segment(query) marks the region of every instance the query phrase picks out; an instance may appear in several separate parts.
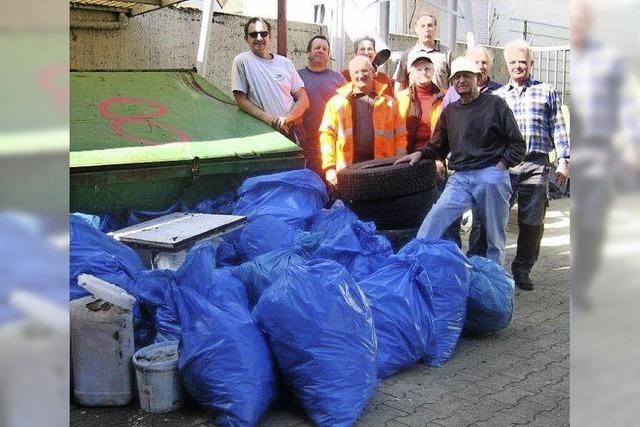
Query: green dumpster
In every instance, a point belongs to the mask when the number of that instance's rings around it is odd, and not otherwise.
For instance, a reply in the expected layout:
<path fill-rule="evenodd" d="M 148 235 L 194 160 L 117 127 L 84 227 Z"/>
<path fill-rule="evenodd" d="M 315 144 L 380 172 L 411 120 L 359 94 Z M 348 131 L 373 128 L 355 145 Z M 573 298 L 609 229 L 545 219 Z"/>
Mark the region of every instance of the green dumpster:
<path fill-rule="evenodd" d="M 123 71 L 119 72 L 71 72 L 70 153 L 70 211 L 123 213 L 133 209 L 162 209 L 179 200 L 191 202 L 236 189 L 246 177 L 304 167 L 304 158 L 300 148 L 270 127 L 239 110 L 234 101 L 192 71 Z"/>

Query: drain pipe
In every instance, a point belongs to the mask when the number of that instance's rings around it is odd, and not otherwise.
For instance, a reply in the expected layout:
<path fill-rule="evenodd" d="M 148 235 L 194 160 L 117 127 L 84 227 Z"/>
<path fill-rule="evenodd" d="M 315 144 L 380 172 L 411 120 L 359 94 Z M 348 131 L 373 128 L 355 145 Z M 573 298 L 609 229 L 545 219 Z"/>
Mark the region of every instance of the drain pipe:
<path fill-rule="evenodd" d="M 214 9 L 213 0 L 204 0 L 202 7 L 202 16 L 200 32 L 198 42 L 198 47 L 196 55 L 196 65 L 197 73 L 204 78 L 207 72 L 207 61 L 209 49 L 213 16 Z"/>
<path fill-rule="evenodd" d="M 97 30 L 120 30 L 125 28 L 128 24 L 128 18 L 124 12 L 120 12 L 119 15 L 118 20 L 110 22 L 104 21 L 70 21 L 70 29 Z"/>
<path fill-rule="evenodd" d="M 287 0 L 278 0 L 277 5 L 277 54 L 283 56 L 287 57 L 287 12 L 286 14 L 287 6 Z"/>

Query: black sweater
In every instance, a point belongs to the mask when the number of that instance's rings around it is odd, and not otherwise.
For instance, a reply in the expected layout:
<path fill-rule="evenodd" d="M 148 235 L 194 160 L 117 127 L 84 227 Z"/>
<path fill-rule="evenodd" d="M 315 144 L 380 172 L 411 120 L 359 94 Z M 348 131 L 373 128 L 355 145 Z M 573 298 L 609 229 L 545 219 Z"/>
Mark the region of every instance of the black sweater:
<path fill-rule="evenodd" d="M 504 100 L 497 96 L 481 93 L 479 97 L 468 104 L 461 104 L 457 101 L 448 105 L 443 111 L 437 123 L 432 137 L 423 150 L 423 156 L 436 160 L 444 160 L 450 152 L 449 169 L 460 171 L 479 169 L 496 165 L 501 159 L 509 167 L 515 166 L 523 160 L 526 150 L 526 144 L 512 112 Z"/>

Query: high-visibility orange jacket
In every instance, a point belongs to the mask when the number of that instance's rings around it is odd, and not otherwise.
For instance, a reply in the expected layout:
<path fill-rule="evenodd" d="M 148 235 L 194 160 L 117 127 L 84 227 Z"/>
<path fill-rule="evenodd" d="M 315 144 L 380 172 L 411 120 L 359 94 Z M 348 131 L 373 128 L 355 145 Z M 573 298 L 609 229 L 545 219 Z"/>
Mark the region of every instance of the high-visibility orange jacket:
<path fill-rule="evenodd" d="M 330 99 L 326 106 L 322 122 L 320 126 L 320 144 L 323 170 L 334 168 L 339 170 L 352 163 L 354 150 L 351 97 L 353 93 L 353 83 L 348 83 L 337 90 L 337 94 Z M 386 86 L 373 81 L 376 95 L 373 104 L 373 124 L 375 137 L 374 144 L 374 158 L 392 157 L 406 152 L 406 132 L 405 121 L 400 117 L 396 99 L 385 94 Z"/>
<path fill-rule="evenodd" d="M 426 144 L 427 141 L 417 141 L 417 132 L 421 117 L 420 103 L 416 100 L 415 87 L 412 85 L 396 94 L 400 116 L 405 124 L 408 132 L 407 137 L 408 142 L 406 150 L 410 153 L 419 149 Z M 435 84 L 433 85 L 434 93 L 430 118 L 431 133 L 432 133 L 438 120 L 442 110 L 442 104 L 446 91 L 440 90 Z"/>

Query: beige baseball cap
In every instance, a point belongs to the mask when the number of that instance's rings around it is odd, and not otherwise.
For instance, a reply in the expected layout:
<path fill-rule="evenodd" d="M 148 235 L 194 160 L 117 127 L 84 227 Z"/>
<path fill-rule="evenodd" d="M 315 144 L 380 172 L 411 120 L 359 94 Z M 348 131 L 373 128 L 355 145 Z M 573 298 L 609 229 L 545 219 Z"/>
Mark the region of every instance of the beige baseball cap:
<path fill-rule="evenodd" d="M 432 63 L 433 65 L 433 62 L 426 51 L 422 50 L 414 51 L 413 50 L 409 52 L 407 63 L 409 67 L 413 65 L 413 63 L 420 59 L 425 59 Z"/>
<path fill-rule="evenodd" d="M 451 67 L 451 71 L 449 79 L 452 79 L 455 74 L 461 72 L 469 72 L 479 74 L 480 72 L 475 62 L 466 57 L 462 56 L 457 58 L 452 62 Z"/>

